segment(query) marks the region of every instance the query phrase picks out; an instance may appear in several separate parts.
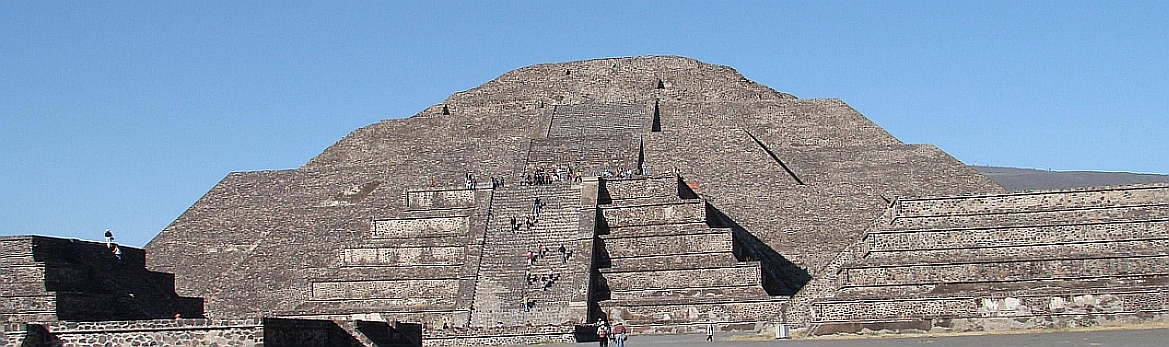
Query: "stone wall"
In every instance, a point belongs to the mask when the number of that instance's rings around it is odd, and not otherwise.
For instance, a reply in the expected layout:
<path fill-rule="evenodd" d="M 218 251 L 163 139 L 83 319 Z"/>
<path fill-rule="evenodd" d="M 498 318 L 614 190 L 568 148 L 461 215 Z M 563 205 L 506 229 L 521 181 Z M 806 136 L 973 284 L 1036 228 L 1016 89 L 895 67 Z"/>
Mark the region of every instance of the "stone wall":
<path fill-rule="evenodd" d="M 335 323 L 331 321 L 294 320 L 282 319 L 253 319 L 224 321 L 199 319 L 180 319 L 176 320 L 153 320 L 90 322 L 62 322 L 15 324 L 5 324 L 4 333 L 8 339 L 8 345 L 15 346 L 26 340 L 39 340 L 45 345 L 78 346 L 143 346 L 166 345 L 201 346 L 263 346 L 267 347 L 288 346 L 322 347 L 345 346 L 378 346 L 371 344 L 363 344 Z"/>
<path fill-rule="evenodd" d="M 90 321 L 166 318 L 179 314 L 188 317 L 199 317 L 203 316 L 202 299 L 178 296 L 174 291 L 174 277 L 170 274 L 146 271 L 145 266 L 145 253 L 140 249 L 122 246 L 120 255 L 101 242 L 62 239 L 38 236 L 0 237 L 0 247 L 6 253 L 0 260 L 4 265 L 0 272 L 0 320 L 10 322 L 29 322 L 63 320 Z"/>

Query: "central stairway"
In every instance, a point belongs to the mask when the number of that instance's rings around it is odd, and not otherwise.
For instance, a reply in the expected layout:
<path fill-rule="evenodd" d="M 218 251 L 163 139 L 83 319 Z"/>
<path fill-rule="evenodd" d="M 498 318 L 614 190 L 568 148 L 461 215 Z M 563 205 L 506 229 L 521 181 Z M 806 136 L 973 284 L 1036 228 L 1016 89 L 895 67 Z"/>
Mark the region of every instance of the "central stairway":
<path fill-rule="evenodd" d="M 581 185 L 564 182 L 551 184 L 497 187 L 493 197 L 487 231 L 484 240 L 480 270 L 476 281 L 471 325 L 480 327 L 529 325 L 534 326 L 560 325 L 568 326 L 586 319 L 592 228 L 581 228 L 581 213 L 592 213 L 581 208 Z M 544 257 L 537 256 L 530 266 L 525 255 L 530 251 L 537 254 L 539 244 L 544 247 Z M 537 198 L 542 205 L 538 214 L 533 210 Z M 565 247 L 567 257 L 563 260 L 558 248 Z M 526 311 L 522 303 L 525 296 L 530 304 Z M 518 228 L 513 228 L 511 218 L 515 218 Z M 526 279 L 529 274 L 534 280 Z"/>

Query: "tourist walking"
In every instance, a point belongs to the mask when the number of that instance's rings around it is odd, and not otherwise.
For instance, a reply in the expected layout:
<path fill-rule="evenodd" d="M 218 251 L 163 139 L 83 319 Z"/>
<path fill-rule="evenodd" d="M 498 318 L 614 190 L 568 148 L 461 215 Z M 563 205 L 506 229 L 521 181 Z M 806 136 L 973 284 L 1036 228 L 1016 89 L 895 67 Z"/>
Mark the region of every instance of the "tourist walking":
<path fill-rule="evenodd" d="M 708 323 L 706 327 L 706 340 L 710 342 L 713 342 L 713 337 L 715 328 L 713 323 Z"/>
<path fill-rule="evenodd" d="M 567 259 L 567 253 L 566 249 L 564 245 L 560 245 L 558 249 L 562 262 L 562 264 L 565 264 Z"/>

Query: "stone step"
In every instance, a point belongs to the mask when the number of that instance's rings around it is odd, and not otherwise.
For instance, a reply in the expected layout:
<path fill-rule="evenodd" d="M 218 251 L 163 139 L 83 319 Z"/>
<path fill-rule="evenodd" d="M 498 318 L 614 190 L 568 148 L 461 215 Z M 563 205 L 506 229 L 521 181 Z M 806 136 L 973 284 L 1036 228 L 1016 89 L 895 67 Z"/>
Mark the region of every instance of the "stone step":
<path fill-rule="evenodd" d="M 709 288 L 693 288 L 628 291 L 616 291 L 610 292 L 608 300 L 614 305 L 629 306 L 659 305 L 670 304 L 735 302 L 769 300 L 770 298 L 760 285 L 743 285 L 743 286 Z"/>
<path fill-rule="evenodd" d="M 15 265 L 32 265 L 40 263 L 35 259 L 34 255 L 30 252 L 25 252 L 23 253 L 13 253 L 0 255 L 0 265 L 8 266 Z"/>
<path fill-rule="evenodd" d="M 1105 189 L 1099 188 L 1085 188 L 1070 192 L 1036 192 L 995 195 L 976 197 L 961 197 L 918 199 L 901 199 L 897 201 L 896 217 L 907 217 L 953 215 L 968 215 L 1014 213 L 1027 213 L 1051 211 L 1088 209 L 1119 206 L 1160 205 L 1169 205 L 1169 185 L 1163 184 L 1147 185 Z"/>
<path fill-rule="evenodd" d="M 730 233 L 730 228 L 715 228 L 711 227 L 704 222 L 693 222 L 691 223 L 677 223 L 620 227 L 609 228 L 605 234 L 598 236 L 603 239 L 608 239 L 634 237 L 669 236 L 692 234 L 721 233 Z"/>
<path fill-rule="evenodd" d="M 1084 279 L 1046 279 L 979 283 L 956 283 L 912 285 L 864 286 L 842 288 L 834 295 L 835 299 L 880 299 L 901 297 L 916 298 L 948 296 L 986 295 L 1005 296 L 1050 295 L 1062 295 L 1070 293 L 1089 294 L 1106 294 L 1113 291 L 1136 291 L 1163 288 L 1169 284 L 1169 275 L 1134 275 Z"/>
<path fill-rule="evenodd" d="M 891 231 L 920 231 L 970 229 L 972 225 L 979 228 L 1044 226 L 1049 225 L 1067 225 L 1069 221 L 1076 221 L 1077 224 L 1116 223 L 1169 220 L 1169 205 L 1157 205 L 1155 206 L 1140 206 L 1108 207 L 1072 210 L 1048 211 L 1021 213 L 939 216 L 931 216 L 896 218 L 890 225 L 881 229 Z"/>
<path fill-rule="evenodd" d="M 1097 223 L 1064 223 L 1049 225 L 1028 225 L 1008 227 L 990 227 L 913 231 L 884 231 L 868 233 L 865 237 L 865 246 L 869 252 L 909 250 L 993 247 L 1002 247 L 1098 241 L 1145 240 L 1166 238 L 1169 234 L 1169 220 L 1152 221 L 1113 222 Z"/>
<path fill-rule="evenodd" d="M 639 257 L 611 258 L 607 262 L 603 259 L 597 259 L 598 265 L 602 272 L 619 272 L 673 269 L 687 269 L 736 266 L 742 263 L 736 259 L 733 253 L 729 249 L 724 252 L 681 254 L 652 255 Z"/>
<path fill-rule="evenodd" d="M 648 269 L 644 271 L 626 272 L 605 272 L 601 274 L 611 292 L 621 291 L 669 289 L 726 287 L 749 286 L 761 286 L 760 268 L 758 263 L 747 263 L 730 267 L 669 270 Z"/>
<path fill-rule="evenodd" d="M 1145 257 L 1126 257 L 1122 256 L 1074 259 L 1040 260 L 1019 260 L 979 263 L 948 263 L 924 265 L 892 267 L 845 269 L 840 273 L 844 276 L 843 286 L 917 285 L 924 284 L 999 282 L 1053 279 L 1088 279 L 1135 275 L 1160 275 L 1169 274 L 1169 256 L 1158 255 Z"/>
<path fill-rule="evenodd" d="M 611 322 L 623 322 L 627 325 L 633 325 L 635 333 L 647 333 L 652 332 L 654 327 L 678 324 L 690 324 L 698 322 L 747 323 L 753 325 L 762 317 L 781 317 L 788 300 L 769 300 L 765 301 L 690 304 L 673 304 L 651 305 L 625 306 L 619 305 L 615 302 L 599 302 L 600 309 L 607 314 Z"/>
<path fill-rule="evenodd" d="M 1139 257 L 1162 256 L 1169 255 L 1169 238 L 1154 239 L 1083 242 L 1052 244 L 1037 244 L 1005 247 L 961 248 L 944 249 L 870 252 L 858 261 L 843 265 L 845 269 L 856 268 L 968 263 L 1000 262 L 1029 260 L 1036 261 L 1045 260 L 1076 259 L 1089 257 L 1118 256 Z"/>
<path fill-rule="evenodd" d="M 600 208 L 601 213 L 600 218 L 609 228 L 650 225 L 706 222 L 706 213 L 705 202 L 698 200 L 684 200 L 678 203 L 670 203 L 616 207 L 604 207 Z"/>
<path fill-rule="evenodd" d="M 706 233 L 704 234 L 689 234 L 662 236 L 654 236 L 630 238 L 612 238 L 603 240 L 604 253 L 611 258 L 630 258 L 651 255 L 661 255 L 707 253 L 724 253 L 733 252 L 734 247 L 731 233 Z"/>
<path fill-rule="evenodd" d="M 680 199 L 678 190 L 679 182 L 678 178 L 672 174 L 668 176 L 642 177 L 627 179 L 601 179 L 600 184 L 601 196 L 607 196 L 615 202 L 623 200 L 654 198 L 675 198 Z"/>

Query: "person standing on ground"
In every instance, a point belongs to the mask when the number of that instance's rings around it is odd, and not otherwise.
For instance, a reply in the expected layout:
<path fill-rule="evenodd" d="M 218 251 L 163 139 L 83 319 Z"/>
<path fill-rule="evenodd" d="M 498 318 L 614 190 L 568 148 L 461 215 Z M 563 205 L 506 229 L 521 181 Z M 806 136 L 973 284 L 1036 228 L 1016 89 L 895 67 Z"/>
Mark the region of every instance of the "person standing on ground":
<path fill-rule="evenodd" d="M 562 264 L 565 264 L 567 259 L 567 255 L 565 246 L 563 244 L 559 246 L 558 251 L 560 253 L 561 261 L 562 259 Z"/>
<path fill-rule="evenodd" d="M 612 332 L 614 340 L 614 347 L 624 347 L 624 342 L 627 337 L 627 328 L 620 322 L 612 327 Z"/>
<path fill-rule="evenodd" d="M 608 340 L 610 336 L 609 328 L 607 324 L 603 319 L 599 319 L 597 323 L 597 335 L 599 339 L 599 347 L 608 347 Z"/>
<path fill-rule="evenodd" d="M 107 248 L 112 250 L 112 243 L 114 239 L 113 235 L 110 229 L 106 229 L 104 235 L 104 237 Z"/>
<path fill-rule="evenodd" d="M 706 327 L 707 333 L 707 335 L 706 340 L 712 342 L 713 342 L 713 337 L 715 328 L 713 323 L 708 323 Z"/>

